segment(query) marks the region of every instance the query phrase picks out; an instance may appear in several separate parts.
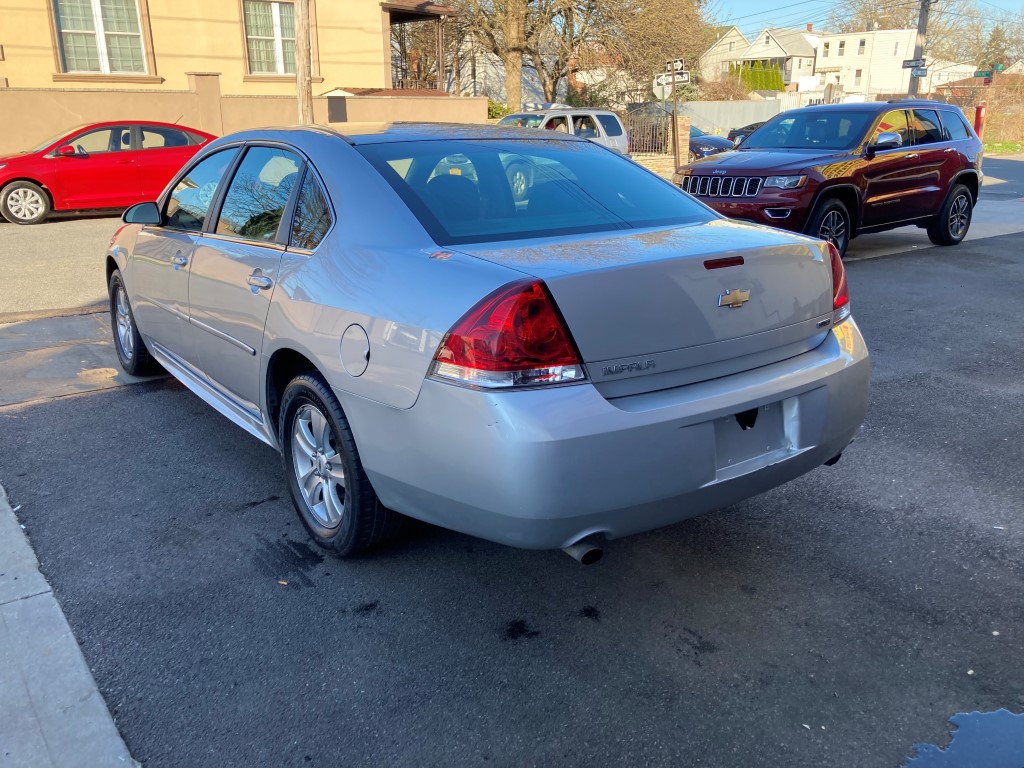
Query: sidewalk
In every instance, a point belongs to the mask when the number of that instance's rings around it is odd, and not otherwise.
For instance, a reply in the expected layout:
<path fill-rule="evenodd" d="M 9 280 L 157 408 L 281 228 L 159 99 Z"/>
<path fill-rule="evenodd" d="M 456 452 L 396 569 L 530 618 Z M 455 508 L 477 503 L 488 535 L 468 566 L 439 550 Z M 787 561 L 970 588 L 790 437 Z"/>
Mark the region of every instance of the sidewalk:
<path fill-rule="evenodd" d="M 5 768 L 97 768 L 138 765 L 130 755 L 115 726 L 59 604 L 38 567 L 36 557 L 0 485 L 0 767 Z M 119 371 L 111 340 L 107 313 L 0 325 L 0 406 L 17 408 L 34 401 L 123 385 L 138 380 Z"/>
<path fill-rule="evenodd" d="M 0 764 L 5 768 L 90 768 L 140 765 L 132 759 L 115 726 L 62 611 L 49 585 L 39 571 L 37 560 L 9 504 L 4 489 L 0 485 Z"/>

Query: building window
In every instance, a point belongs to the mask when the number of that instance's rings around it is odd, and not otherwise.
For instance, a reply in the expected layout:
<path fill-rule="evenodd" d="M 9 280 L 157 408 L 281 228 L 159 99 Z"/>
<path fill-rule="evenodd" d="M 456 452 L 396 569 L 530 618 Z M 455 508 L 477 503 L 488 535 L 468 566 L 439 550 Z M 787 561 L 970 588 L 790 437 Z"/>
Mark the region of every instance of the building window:
<path fill-rule="evenodd" d="M 899 54 L 899 44 L 897 41 L 894 46 L 894 51 L 893 56 L 898 58 Z"/>
<path fill-rule="evenodd" d="M 838 45 L 837 56 L 841 57 L 844 56 L 845 44 L 845 40 L 839 40 Z"/>
<path fill-rule="evenodd" d="M 248 65 L 250 74 L 286 75 L 295 73 L 295 48 L 294 9 L 292 3 L 276 2 L 266 2 L 262 0 L 244 0 L 244 14 Z"/>
<path fill-rule="evenodd" d="M 56 20 L 62 71 L 109 74 L 120 73 L 147 73 L 138 7 L 135 0 L 55 0 Z"/>
<path fill-rule="evenodd" d="M 854 75 L 854 80 L 853 85 L 857 86 L 861 85 L 862 73 L 862 69 L 856 69 Z"/>
<path fill-rule="evenodd" d="M 858 55 L 862 55 L 865 53 L 866 43 L 866 39 L 860 39 L 858 43 L 858 52 L 857 50 Z"/>
<path fill-rule="evenodd" d="M 766 46 L 771 44 L 770 43 L 770 36 L 771 35 L 767 34 L 765 36 L 764 43 Z"/>
<path fill-rule="evenodd" d="M 730 41 L 728 44 L 728 51 L 731 52 L 734 50 L 734 41 Z"/>
<path fill-rule="evenodd" d="M 823 58 L 828 58 L 829 54 L 830 44 L 829 42 L 824 42 L 822 47 L 823 49 L 823 55 L 822 53 Z"/>

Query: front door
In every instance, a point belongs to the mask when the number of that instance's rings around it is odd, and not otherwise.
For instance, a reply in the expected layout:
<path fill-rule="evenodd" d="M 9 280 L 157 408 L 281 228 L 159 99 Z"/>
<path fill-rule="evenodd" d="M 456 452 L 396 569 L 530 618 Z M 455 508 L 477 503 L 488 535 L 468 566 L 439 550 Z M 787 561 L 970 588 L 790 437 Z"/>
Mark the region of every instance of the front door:
<path fill-rule="evenodd" d="M 928 198 L 926 191 L 927 181 L 919 166 L 920 156 L 915 149 L 906 111 L 899 109 L 885 113 L 876 125 L 869 141 L 873 145 L 881 133 L 888 132 L 899 133 L 903 143 L 900 148 L 880 150 L 865 162 L 864 180 L 865 191 L 862 225 L 866 227 L 889 224 L 912 219 L 925 215 Z"/>
<path fill-rule="evenodd" d="M 171 354 L 194 367 L 198 367 L 196 334 L 189 321 L 189 275 L 195 248 L 223 177 L 239 151 L 235 147 L 210 155 L 191 168 L 176 184 L 164 206 L 164 225 L 143 227 L 136 241 L 127 282 L 134 314 L 141 333 Z"/>
<path fill-rule="evenodd" d="M 115 126 L 92 130 L 74 137 L 66 142 L 76 148 L 76 154 L 67 156 L 58 155 L 54 158 L 57 178 L 57 189 L 55 193 L 55 208 L 66 210 L 126 207 L 139 201 L 140 182 L 135 153 L 132 149 L 130 129 L 126 126 Z"/>
<path fill-rule="evenodd" d="M 211 381 L 239 404 L 255 414 L 259 411 L 260 359 L 265 324 L 288 234 L 281 224 L 303 162 L 297 155 L 277 147 L 253 146 L 248 149 L 228 187 L 215 228 L 200 239 L 194 252 L 189 283 L 190 313 L 192 325 L 200 330 L 197 338 L 202 369 Z"/>

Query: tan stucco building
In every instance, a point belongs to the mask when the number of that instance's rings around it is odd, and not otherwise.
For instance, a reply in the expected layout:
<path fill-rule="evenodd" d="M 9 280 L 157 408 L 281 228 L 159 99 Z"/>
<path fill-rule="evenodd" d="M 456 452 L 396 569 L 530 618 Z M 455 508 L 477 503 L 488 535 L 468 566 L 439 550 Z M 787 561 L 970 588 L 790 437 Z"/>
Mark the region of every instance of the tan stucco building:
<path fill-rule="evenodd" d="M 102 119 L 155 119 L 179 122 L 219 134 L 257 125 L 295 123 L 297 114 L 294 69 L 295 17 L 293 4 L 284 0 L 6 0 L 0 22 L 0 152 L 25 147 L 63 128 Z M 440 90 L 400 90 L 393 81 L 392 26 L 419 21 L 440 29 L 455 11 L 443 5 L 417 0 L 309 0 L 314 107 L 317 122 L 386 119 L 485 121 L 487 100 L 450 98 Z"/>

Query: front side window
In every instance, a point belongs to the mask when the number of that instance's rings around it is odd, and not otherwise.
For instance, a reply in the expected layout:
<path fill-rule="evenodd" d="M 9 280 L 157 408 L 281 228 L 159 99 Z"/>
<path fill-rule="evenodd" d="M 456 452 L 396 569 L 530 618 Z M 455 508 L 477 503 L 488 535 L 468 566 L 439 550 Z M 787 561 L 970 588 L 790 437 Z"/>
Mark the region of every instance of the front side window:
<path fill-rule="evenodd" d="M 123 127 L 110 127 L 96 130 L 77 136 L 68 142 L 81 154 L 92 155 L 130 149 L 130 133 L 128 129 Z"/>
<path fill-rule="evenodd" d="M 216 227 L 216 234 L 272 243 L 276 239 L 285 208 L 298 177 L 301 161 L 298 156 L 285 150 L 268 147 L 252 147 L 247 152 L 228 188 Z"/>
<path fill-rule="evenodd" d="M 517 140 L 395 142 L 360 146 L 356 148 L 389 183 L 438 245 L 485 242 L 698 223 L 714 217 L 684 193 L 626 159 L 592 144 L 527 139 Z"/>
<path fill-rule="evenodd" d="M 289 244 L 290 246 L 307 250 L 315 249 L 330 228 L 332 221 L 330 210 L 326 197 L 312 171 L 307 171 L 296 205 Z"/>
<path fill-rule="evenodd" d="M 190 168 L 178 182 L 172 191 L 166 207 L 164 219 L 168 227 L 197 232 L 203 229 L 208 212 L 225 173 L 237 155 L 237 149 L 228 149 L 208 156 Z"/>
<path fill-rule="evenodd" d="M 879 122 L 874 131 L 871 142 L 873 144 L 877 142 L 880 135 L 885 132 L 893 132 L 897 133 L 901 136 L 903 147 L 911 143 L 911 139 L 909 126 L 906 114 L 904 110 L 894 110 L 885 114 Z"/>
<path fill-rule="evenodd" d="M 146 73 L 146 67 L 137 0 L 54 0 L 56 21 L 62 66 L 65 72 L 86 72 L 107 74 L 126 73 Z"/>
<path fill-rule="evenodd" d="M 282 75 L 295 73 L 295 45 L 294 8 L 292 3 L 282 2 L 266 2 L 262 0 L 244 0 L 244 16 L 249 72 L 253 74 L 273 74 Z"/>

